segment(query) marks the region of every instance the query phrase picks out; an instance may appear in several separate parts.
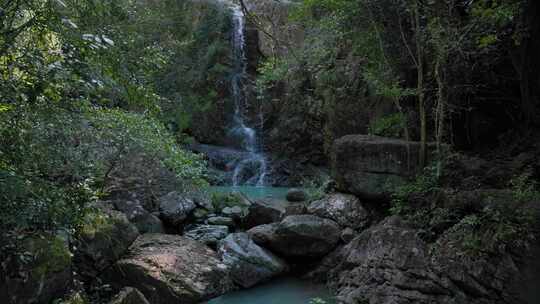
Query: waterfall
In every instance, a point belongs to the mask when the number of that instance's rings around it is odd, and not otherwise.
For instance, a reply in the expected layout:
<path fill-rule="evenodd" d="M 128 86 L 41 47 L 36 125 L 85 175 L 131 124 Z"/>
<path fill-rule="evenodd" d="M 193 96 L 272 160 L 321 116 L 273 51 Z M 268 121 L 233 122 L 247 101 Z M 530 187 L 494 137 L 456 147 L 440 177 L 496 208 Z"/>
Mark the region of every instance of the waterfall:
<path fill-rule="evenodd" d="M 249 126 L 245 116 L 247 111 L 247 104 L 249 101 L 246 97 L 244 83 L 248 80 L 245 33 L 245 18 L 244 13 L 239 5 L 231 5 L 233 28 L 233 50 L 234 68 L 231 80 L 231 92 L 234 104 L 234 111 L 232 121 L 232 125 L 229 131 L 229 136 L 237 141 L 239 148 L 246 152 L 244 157 L 235 164 L 232 180 L 233 186 L 238 186 L 243 184 L 261 186 L 265 185 L 265 179 L 267 172 L 267 161 L 262 149 L 262 141 L 259 136 L 255 126 Z M 262 130 L 263 124 L 263 118 L 262 109 L 260 106 L 258 116 L 260 123 L 259 130 Z"/>

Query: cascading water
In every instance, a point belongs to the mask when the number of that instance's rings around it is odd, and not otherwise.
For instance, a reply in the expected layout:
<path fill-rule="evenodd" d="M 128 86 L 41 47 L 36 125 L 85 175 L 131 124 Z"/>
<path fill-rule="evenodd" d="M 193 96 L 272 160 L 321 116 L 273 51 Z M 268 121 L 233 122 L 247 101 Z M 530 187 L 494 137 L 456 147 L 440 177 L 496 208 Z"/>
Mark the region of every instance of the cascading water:
<path fill-rule="evenodd" d="M 232 39 L 233 43 L 234 69 L 231 81 L 231 92 L 234 103 L 234 113 L 231 128 L 229 132 L 230 136 L 238 141 L 241 149 L 247 152 L 234 166 L 234 171 L 232 179 L 233 186 L 238 186 L 242 184 L 264 186 L 267 169 L 267 161 L 265 156 L 262 152 L 262 143 L 255 128 L 248 126 L 245 115 L 246 113 L 247 99 L 244 89 L 244 82 L 248 80 L 247 73 L 247 61 L 245 43 L 245 17 L 241 7 L 237 5 L 232 5 L 231 7 L 233 14 L 233 35 Z M 263 117 L 261 109 L 259 109 L 260 130 L 262 128 Z"/>

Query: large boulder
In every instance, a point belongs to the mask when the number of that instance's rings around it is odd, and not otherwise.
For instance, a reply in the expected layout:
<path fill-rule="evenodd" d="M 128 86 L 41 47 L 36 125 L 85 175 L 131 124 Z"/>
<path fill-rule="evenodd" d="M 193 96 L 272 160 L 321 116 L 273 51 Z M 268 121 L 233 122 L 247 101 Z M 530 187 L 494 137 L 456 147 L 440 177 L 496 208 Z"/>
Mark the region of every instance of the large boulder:
<path fill-rule="evenodd" d="M 402 184 L 420 171 L 419 162 L 420 143 L 416 142 L 408 142 L 403 140 L 367 135 L 347 135 L 337 140 L 334 144 L 332 158 L 333 173 L 339 190 L 357 195 L 362 199 L 374 200 L 387 199 L 389 195 L 389 190 L 396 186 Z"/>
<path fill-rule="evenodd" d="M 0 257 L 4 258 L 0 263 L 0 302 L 8 304 L 29 303 L 51 303 L 54 299 L 62 297 L 71 285 L 72 281 L 72 257 L 67 240 L 57 236 L 49 235 L 30 235 L 16 241 L 17 245 L 18 251 L 13 254 L 3 255 L 7 252 L 0 252 Z"/>
<path fill-rule="evenodd" d="M 367 303 L 396 304 L 416 303 L 421 304 L 444 303 L 463 304 L 528 303 L 519 299 L 519 294 L 512 289 L 513 282 L 521 281 L 520 261 L 515 254 L 500 251 L 496 254 L 471 254 L 463 250 L 468 244 L 463 240 L 471 234 L 460 230 L 466 223 L 454 227 L 440 237 L 437 242 L 429 245 L 421 239 L 419 231 L 408 226 L 398 217 L 391 217 L 364 231 L 343 248 L 328 257 L 317 273 L 326 273 L 329 285 L 335 290 L 339 301 L 346 304 Z"/>
<path fill-rule="evenodd" d="M 131 286 L 140 290 L 151 303 L 156 304 L 183 303 L 187 304 L 198 303 L 207 299 L 221 295 L 233 289 L 234 285 L 228 274 L 227 266 L 222 263 L 215 252 L 208 247 L 201 243 L 181 236 L 158 234 L 146 234 L 140 236 L 134 243 L 127 254 L 123 259 L 119 261 L 105 273 L 104 279 L 116 286 Z"/>
<path fill-rule="evenodd" d="M 197 207 L 193 200 L 179 192 L 172 192 L 159 199 L 159 205 L 160 217 L 168 224 L 174 227 L 181 225 L 195 209 Z"/>
<path fill-rule="evenodd" d="M 163 224 L 160 219 L 146 210 L 139 202 L 135 201 L 126 200 L 124 201 L 119 201 L 115 202 L 115 208 L 125 214 L 128 220 L 135 225 L 141 234 L 146 233 L 164 233 L 164 228 Z"/>
<path fill-rule="evenodd" d="M 277 222 L 281 220 L 285 212 L 284 204 L 282 202 L 275 200 L 255 200 L 249 208 L 249 212 L 244 220 L 246 228 L 250 228 L 255 226 Z"/>
<path fill-rule="evenodd" d="M 219 252 L 224 263 L 229 266 L 232 278 L 236 283 L 245 288 L 253 286 L 261 282 L 266 281 L 285 272 L 288 268 L 285 262 L 269 251 L 257 245 L 247 233 L 236 233 L 230 235 L 222 241 L 219 248 Z"/>
<path fill-rule="evenodd" d="M 430 270 L 429 256 L 426 244 L 419 238 L 416 231 L 408 228 L 397 218 L 391 218 L 381 224 L 367 230 L 362 233 L 343 249 L 341 254 L 336 256 L 340 258 L 340 266 L 329 272 L 330 280 L 330 285 L 338 291 L 338 299 L 344 303 L 379 303 L 383 304 L 398 303 L 451 303 L 450 298 L 452 285 Z"/>
<path fill-rule="evenodd" d="M 75 261 L 79 270 L 80 274 L 89 279 L 91 279 L 120 259 L 137 237 L 139 233 L 136 227 L 130 223 L 124 214 L 118 211 L 101 209 L 87 215 L 77 237 L 76 242 Z"/>
<path fill-rule="evenodd" d="M 192 227 L 188 227 L 183 235 L 191 239 L 196 240 L 210 246 L 216 246 L 218 242 L 226 237 L 229 233 L 229 227 L 222 225 L 196 225 Z"/>
<path fill-rule="evenodd" d="M 365 209 L 359 199 L 352 195 L 338 193 L 332 194 L 322 199 L 311 203 L 308 208 L 308 212 L 317 216 L 333 220 L 343 227 L 348 227 L 357 230 L 362 229 L 368 226 L 371 220 L 369 211 Z"/>
<path fill-rule="evenodd" d="M 311 215 L 293 215 L 283 219 L 276 228 L 274 236 L 270 238 L 268 244 L 269 248 L 280 254 L 288 257 L 305 258 L 314 258 L 321 257 L 330 252 L 337 244 L 340 238 L 341 230 L 338 224 L 332 220 L 326 219 Z"/>

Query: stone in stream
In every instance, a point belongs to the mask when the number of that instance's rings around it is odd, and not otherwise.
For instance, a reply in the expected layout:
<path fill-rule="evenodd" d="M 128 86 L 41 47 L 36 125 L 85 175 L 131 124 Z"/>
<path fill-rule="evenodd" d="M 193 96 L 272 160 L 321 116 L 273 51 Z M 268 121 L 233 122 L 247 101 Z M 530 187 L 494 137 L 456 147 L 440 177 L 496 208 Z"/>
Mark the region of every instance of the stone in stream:
<path fill-rule="evenodd" d="M 221 217 L 217 216 L 215 217 L 211 217 L 207 219 L 207 223 L 210 225 L 220 225 L 224 226 L 233 227 L 235 226 L 234 220 L 232 218 L 228 217 Z"/>
<path fill-rule="evenodd" d="M 243 208 L 239 206 L 234 206 L 232 207 L 226 207 L 222 209 L 222 214 L 224 214 L 224 215 L 238 220 L 242 218 L 246 215 L 247 211 L 247 208 Z"/>
<path fill-rule="evenodd" d="M 321 257 L 328 253 L 335 248 L 340 238 L 341 230 L 338 224 L 331 220 L 311 215 L 293 215 L 285 218 L 278 224 L 273 234 L 268 238 L 268 247 L 277 253 L 288 257 L 305 258 L 316 258 Z"/>
<path fill-rule="evenodd" d="M 242 287 L 247 288 L 268 280 L 287 271 L 288 267 L 286 263 L 269 251 L 257 245 L 247 233 L 237 233 L 228 235 L 221 243 L 219 247 L 219 253 L 224 264 L 228 265 L 230 270 L 231 275 L 234 281 Z"/>
<path fill-rule="evenodd" d="M 229 233 L 229 227 L 222 225 L 195 225 L 195 226 L 187 228 L 183 235 L 191 239 L 196 240 L 210 246 L 215 246 L 218 242 L 226 237 Z"/>
<path fill-rule="evenodd" d="M 178 192 L 170 192 L 170 193 L 159 199 L 159 205 L 160 217 L 168 224 L 172 226 L 176 227 L 183 223 L 188 217 L 196 207 L 196 204 L 189 198 Z"/>
<path fill-rule="evenodd" d="M 308 212 L 315 215 L 333 220 L 343 227 L 349 227 L 356 230 L 366 228 L 370 222 L 370 214 L 363 206 L 359 199 L 352 195 L 337 193 L 326 196 L 320 200 L 311 203 L 308 208 Z"/>
<path fill-rule="evenodd" d="M 292 202 L 300 202 L 305 201 L 308 199 L 308 195 L 307 194 L 304 190 L 295 188 L 291 188 L 293 189 L 289 189 L 286 195 L 286 197 L 287 201 Z"/>
<path fill-rule="evenodd" d="M 116 287 L 131 286 L 141 291 L 151 304 L 167 304 L 172 303 L 195 304 L 220 295 L 232 290 L 234 286 L 228 272 L 227 266 L 222 263 L 215 252 L 203 244 L 182 236 L 159 234 L 146 234 L 140 236 L 130 248 L 126 255 L 104 273 L 102 278 Z"/>

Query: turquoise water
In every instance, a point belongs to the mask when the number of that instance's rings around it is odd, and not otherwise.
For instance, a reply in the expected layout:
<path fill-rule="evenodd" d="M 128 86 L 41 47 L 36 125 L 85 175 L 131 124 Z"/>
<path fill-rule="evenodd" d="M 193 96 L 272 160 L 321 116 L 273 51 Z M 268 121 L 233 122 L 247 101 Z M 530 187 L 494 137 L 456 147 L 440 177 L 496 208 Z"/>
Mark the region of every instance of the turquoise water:
<path fill-rule="evenodd" d="M 287 192 L 290 188 L 284 187 L 267 187 L 245 186 L 239 186 L 235 187 L 229 186 L 210 186 L 210 192 L 217 193 L 223 193 L 240 192 L 247 196 L 248 198 L 253 199 L 259 199 L 266 198 L 279 199 L 285 200 Z"/>
<path fill-rule="evenodd" d="M 294 278 L 282 278 L 248 289 L 237 291 L 211 300 L 206 304 L 302 304 L 319 303 L 334 304 L 336 303 L 326 286 Z M 321 302 L 314 301 L 315 298 L 325 300 Z"/>

